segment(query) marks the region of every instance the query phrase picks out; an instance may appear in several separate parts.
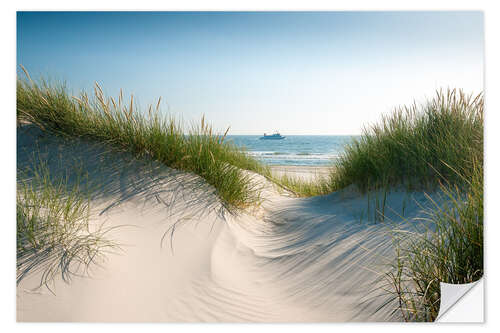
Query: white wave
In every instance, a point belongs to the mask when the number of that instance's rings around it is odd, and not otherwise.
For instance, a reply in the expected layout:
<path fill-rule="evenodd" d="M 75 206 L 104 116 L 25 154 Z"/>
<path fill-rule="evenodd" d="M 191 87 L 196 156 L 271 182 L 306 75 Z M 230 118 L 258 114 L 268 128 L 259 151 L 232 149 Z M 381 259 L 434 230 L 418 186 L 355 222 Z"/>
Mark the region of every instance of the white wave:
<path fill-rule="evenodd" d="M 338 158 L 341 155 L 337 154 L 310 153 L 305 154 L 303 153 L 288 153 L 261 151 L 257 151 L 255 152 L 248 152 L 249 155 L 257 158 L 266 159 L 292 160 L 330 160 Z"/>

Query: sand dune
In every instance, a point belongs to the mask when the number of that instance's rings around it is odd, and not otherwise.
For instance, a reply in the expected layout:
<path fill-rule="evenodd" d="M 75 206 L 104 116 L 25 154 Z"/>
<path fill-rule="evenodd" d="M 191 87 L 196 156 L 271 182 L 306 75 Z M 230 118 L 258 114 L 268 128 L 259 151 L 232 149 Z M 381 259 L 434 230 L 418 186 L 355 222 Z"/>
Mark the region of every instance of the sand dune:
<path fill-rule="evenodd" d="M 386 223 L 373 223 L 374 199 L 383 193 L 370 193 L 371 201 L 350 188 L 325 196 L 302 199 L 280 195 L 263 177 L 255 175 L 255 179 L 266 187 L 263 204 L 258 211 L 243 212 L 237 215 L 228 214 L 219 202 L 213 189 L 199 177 L 173 170 L 152 161 L 136 160 L 127 154 L 113 151 L 100 145 L 62 139 L 47 135 L 28 125 L 18 130 L 18 167 L 30 166 L 34 146 L 48 163 L 53 174 L 75 169 L 88 171 L 88 183 L 95 193 L 92 202 L 92 222 L 115 228 L 106 236 L 120 244 L 121 250 L 106 254 L 106 260 L 92 267 L 90 276 L 74 277 L 69 285 L 58 278 L 51 287 L 53 294 L 45 287 L 36 289 L 40 278 L 39 274 L 34 274 L 21 281 L 17 288 L 17 321 L 168 322 L 299 322 L 368 321 L 399 320 L 390 307 L 375 311 L 386 299 L 373 292 L 380 284 L 378 272 L 383 272 L 386 260 L 391 258 L 390 220 L 398 221 L 404 207 L 405 217 L 412 218 L 420 216 L 427 200 L 422 193 L 389 192 L 387 198 Z"/>

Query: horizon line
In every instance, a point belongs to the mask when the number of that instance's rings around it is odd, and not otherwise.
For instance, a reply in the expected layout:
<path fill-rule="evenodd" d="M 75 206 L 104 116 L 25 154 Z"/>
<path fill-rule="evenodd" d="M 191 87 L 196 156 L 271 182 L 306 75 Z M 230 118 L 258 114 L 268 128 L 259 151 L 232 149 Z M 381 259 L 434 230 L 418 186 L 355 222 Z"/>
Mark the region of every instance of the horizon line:
<path fill-rule="evenodd" d="M 357 136 L 362 135 L 361 133 L 353 134 L 334 134 L 328 133 L 330 134 L 283 134 L 286 136 Z M 242 134 L 240 133 L 236 134 L 232 134 L 228 133 L 227 136 L 245 135 L 246 136 L 262 136 L 262 134 Z"/>

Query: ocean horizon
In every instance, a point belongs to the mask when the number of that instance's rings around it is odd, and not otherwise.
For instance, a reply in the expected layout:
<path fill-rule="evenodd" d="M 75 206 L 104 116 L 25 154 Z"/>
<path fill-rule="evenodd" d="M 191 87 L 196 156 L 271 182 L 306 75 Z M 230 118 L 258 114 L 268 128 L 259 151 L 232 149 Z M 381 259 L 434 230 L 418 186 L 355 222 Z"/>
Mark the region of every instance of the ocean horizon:
<path fill-rule="evenodd" d="M 331 164 L 344 152 L 345 146 L 351 142 L 353 138 L 360 137 L 357 135 L 284 135 L 286 139 L 278 140 L 259 140 L 263 135 L 228 135 L 227 140 L 246 150 L 248 154 L 268 165 L 303 166 L 327 166 Z"/>

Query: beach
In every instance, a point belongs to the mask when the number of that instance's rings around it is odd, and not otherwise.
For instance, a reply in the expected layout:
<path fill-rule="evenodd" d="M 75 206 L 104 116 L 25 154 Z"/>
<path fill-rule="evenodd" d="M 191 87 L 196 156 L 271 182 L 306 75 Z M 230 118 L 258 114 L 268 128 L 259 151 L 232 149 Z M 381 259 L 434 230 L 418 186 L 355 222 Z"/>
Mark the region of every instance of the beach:
<path fill-rule="evenodd" d="M 277 176 L 281 176 L 285 175 L 289 177 L 294 177 L 306 180 L 312 180 L 318 177 L 327 177 L 332 168 L 333 167 L 321 166 L 314 166 L 292 165 L 270 165 L 271 173 Z"/>

